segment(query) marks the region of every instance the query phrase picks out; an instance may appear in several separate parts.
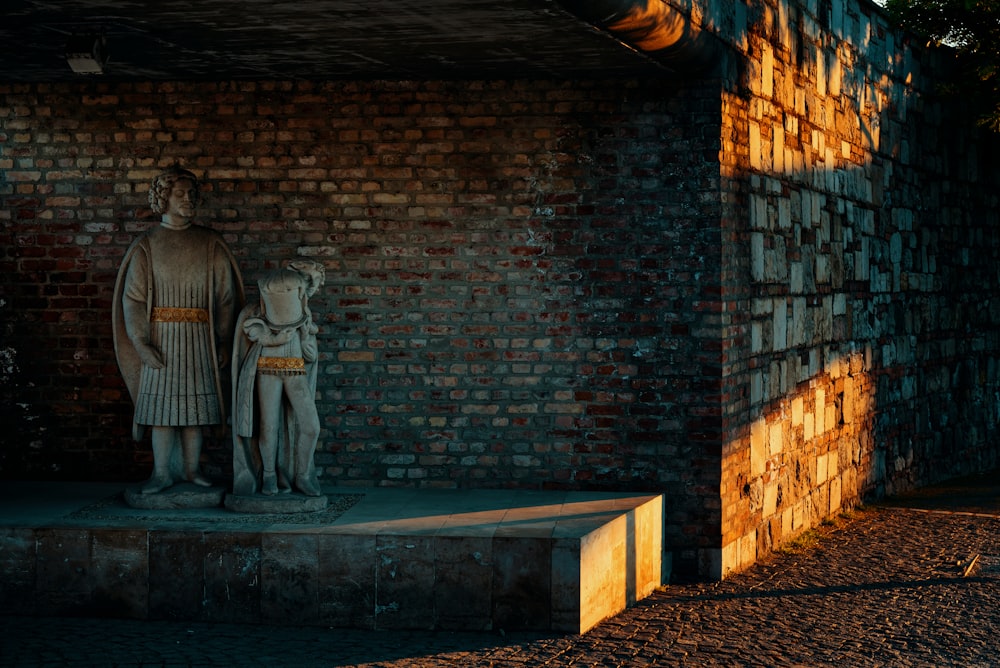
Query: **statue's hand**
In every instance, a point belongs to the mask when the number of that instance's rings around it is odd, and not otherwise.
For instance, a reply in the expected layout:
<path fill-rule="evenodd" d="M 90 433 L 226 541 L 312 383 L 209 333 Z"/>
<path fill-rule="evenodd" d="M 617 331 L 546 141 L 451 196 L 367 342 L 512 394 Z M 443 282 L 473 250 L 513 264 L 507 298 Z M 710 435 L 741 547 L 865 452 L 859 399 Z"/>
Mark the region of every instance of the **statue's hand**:
<path fill-rule="evenodd" d="M 275 346 L 282 345 L 290 341 L 295 330 L 288 329 L 277 332 L 272 332 L 268 326 L 260 319 L 249 319 L 244 322 L 243 328 L 244 332 L 249 340 L 264 346 Z"/>
<path fill-rule="evenodd" d="M 300 341 L 304 359 L 309 362 L 315 362 L 318 358 L 318 348 L 316 336 L 309 328 L 303 327 L 300 333 Z"/>
<path fill-rule="evenodd" d="M 230 352 L 226 345 L 219 345 L 217 348 L 217 353 L 218 365 L 220 369 L 227 367 L 230 360 Z"/>
<path fill-rule="evenodd" d="M 161 369 L 165 367 L 161 354 L 154 347 L 149 344 L 137 344 L 135 347 L 143 365 L 147 366 L 154 369 Z"/>
<path fill-rule="evenodd" d="M 285 329 L 271 335 L 269 343 L 271 345 L 283 345 L 291 341 L 292 337 L 295 333 L 296 330 L 292 329 Z"/>
<path fill-rule="evenodd" d="M 243 326 L 244 332 L 250 341 L 257 342 L 263 338 L 267 332 L 267 328 L 263 321 L 256 319 L 246 320 Z"/>

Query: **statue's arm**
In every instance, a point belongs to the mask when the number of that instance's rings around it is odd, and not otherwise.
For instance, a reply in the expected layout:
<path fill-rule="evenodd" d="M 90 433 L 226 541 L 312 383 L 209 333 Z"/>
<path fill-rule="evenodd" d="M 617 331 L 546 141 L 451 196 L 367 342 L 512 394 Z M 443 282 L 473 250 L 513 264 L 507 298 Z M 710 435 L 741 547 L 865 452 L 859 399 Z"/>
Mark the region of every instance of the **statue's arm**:
<path fill-rule="evenodd" d="M 256 317 L 246 318 L 243 324 L 243 332 L 251 342 L 258 343 L 266 347 L 271 347 L 284 345 L 290 341 L 293 335 L 295 330 L 291 329 L 284 329 L 276 332 L 271 330 L 267 325 L 263 319 Z"/>
<path fill-rule="evenodd" d="M 302 350 L 303 358 L 306 362 L 315 362 L 318 358 L 318 349 L 317 340 L 315 334 L 318 330 L 312 322 L 313 321 L 309 321 L 299 328 L 301 346 Z"/>

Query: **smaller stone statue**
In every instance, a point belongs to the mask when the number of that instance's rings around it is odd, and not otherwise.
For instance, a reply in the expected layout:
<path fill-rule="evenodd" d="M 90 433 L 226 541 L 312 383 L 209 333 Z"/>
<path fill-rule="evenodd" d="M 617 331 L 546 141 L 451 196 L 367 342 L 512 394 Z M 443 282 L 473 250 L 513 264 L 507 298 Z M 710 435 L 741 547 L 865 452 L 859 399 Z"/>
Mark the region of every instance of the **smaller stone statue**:
<path fill-rule="evenodd" d="M 315 397 L 318 352 L 316 337 L 317 329 L 307 301 L 324 284 L 325 272 L 323 265 L 310 260 L 296 260 L 284 268 L 270 272 L 259 280 L 260 300 L 243 309 L 237 321 L 234 346 L 233 383 L 234 495 L 244 497 L 259 493 L 268 496 L 296 491 L 308 497 L 322 496 L 314 462 L 314 456 L 320 429 Z"/>

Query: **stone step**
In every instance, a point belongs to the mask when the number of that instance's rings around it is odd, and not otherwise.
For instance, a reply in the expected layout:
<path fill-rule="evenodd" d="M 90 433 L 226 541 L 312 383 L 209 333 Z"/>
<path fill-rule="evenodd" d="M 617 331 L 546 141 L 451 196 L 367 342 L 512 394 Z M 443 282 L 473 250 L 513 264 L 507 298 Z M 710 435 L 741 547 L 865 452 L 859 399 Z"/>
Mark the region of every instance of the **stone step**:
<path fill-rule="evenodd" d="M 326 488 L 327 508 L 311 513 L 235 513 L 223 508 L 149 510 L 125 505 L 122 485 L 6 482 L 0 489 L 0 610 L 5 614 L 48 616 L 97 616 L 375 629 L 524 630 L 581 633 L 651 593 L 662 581 L 663 500 L 659 495 L 618 493 Z"/>

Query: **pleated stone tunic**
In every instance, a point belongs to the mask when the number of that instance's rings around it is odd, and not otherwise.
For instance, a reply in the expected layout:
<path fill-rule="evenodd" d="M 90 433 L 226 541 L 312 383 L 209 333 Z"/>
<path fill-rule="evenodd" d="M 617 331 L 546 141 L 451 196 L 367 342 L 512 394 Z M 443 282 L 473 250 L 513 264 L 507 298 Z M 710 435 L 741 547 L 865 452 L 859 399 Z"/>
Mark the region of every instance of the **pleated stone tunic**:
<path fill-rule="evenodd" d="M 160 352 L 165 365 L 161 370 L 142 365 L 135 409 L 136 424 L 163 426 L 185 426 L 221 424 L 223 409 L 217 387 L 218 362 L 214 358 L 213 321 L 221 335 L 227 323 L 219 323 L 216 314 L 231 312 L 234 294 L 231 266 L 223 249 L 221 238 L 212 230 L 195 226 L 180 230 L 160 226 L 148 232 L 149 254 L 138 252 L 127 270 L 124 298 L 144 303 L 151 294 L 149 333 L 150 344 Z"/>

